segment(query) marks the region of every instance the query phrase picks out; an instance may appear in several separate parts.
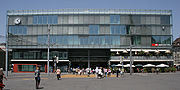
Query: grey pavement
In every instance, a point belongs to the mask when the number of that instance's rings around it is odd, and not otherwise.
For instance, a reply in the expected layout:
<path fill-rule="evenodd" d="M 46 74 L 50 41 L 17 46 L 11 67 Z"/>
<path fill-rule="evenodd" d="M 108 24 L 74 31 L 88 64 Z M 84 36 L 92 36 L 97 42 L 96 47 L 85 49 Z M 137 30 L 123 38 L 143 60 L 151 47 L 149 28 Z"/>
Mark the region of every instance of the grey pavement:
<path fill-rule="evenodd" d="M 56 78 L 54 74 L 50 74 L 50 76 L 45 75 L 47 74 L 42 74 L 41 77 L 42 78 L 41 81 L 40 87 L 43 87 L 43 89 L 38 89 L 41 90 L 180 90 L 180 83 L 179 85 L 180 79 L 180 72 L 175 72 L 177 73 L 161 73 L 158 75 L 157 75 L 153 73 L 136 73 L 131 76 L 127 72 L 122 79 L 122 77 L 116 78 L 105 78 L 101 79 L 91 78 L 63 78 L 60 80 L 56 80 Z M 8 81 L 4 81 L 6 85 L 6 86 L 5 90 L 9 89 L 12 90 L 36 90 L 35 87 L 35 81 L 33 78 L 34 75 L 32 74 L 13 74 L 13 73 L 8 76 Z"/>

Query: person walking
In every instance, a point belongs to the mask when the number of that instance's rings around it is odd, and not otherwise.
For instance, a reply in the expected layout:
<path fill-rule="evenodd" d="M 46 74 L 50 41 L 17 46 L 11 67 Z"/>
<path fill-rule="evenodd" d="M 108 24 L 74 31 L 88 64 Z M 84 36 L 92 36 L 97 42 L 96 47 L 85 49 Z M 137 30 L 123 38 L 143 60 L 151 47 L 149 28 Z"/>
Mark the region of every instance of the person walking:
<path fill-rule="evenodd" d="M 57 79 L 58 81 L 61 77 L 61 71 L 58 67 L 56 71 L 57 75 Z"/>
<path fill-rule="evenodd" d="M 7 81 L 7 79 L 4 74 L 3 72 L 3 68 L 0 68 L 0 90 L 2 90 L 5 86 L 3 83 L 3 79 L 4 77 Z"/>
<path fill-rule="evenodd" d="M 117 67 L 116 72 L 116 77 L 120 76 L 119 75 L 119 69 Z"/>
<path fill-rule="evenodd" d="M 108 72 L 108 77 L 112 76 L 111 75 L 111 69 L 109 67 Z"/>
<path fill-rule="evenodd" d="M 104 77 L 108 78 L 107 77 L 107 70 L 108 69 L 104 68 Z"/>
<path fill-rule="evenodd" d="M 159 70 L 159 68 L 156 68 L 156 73 L 158 76 Z"/>
<path fill-rule="evenodd" d="M 35 77 L 36 85 L 36 89 L 39 89 L 40 79 L 40 68 L 38 66 L 35 71 Z"/>

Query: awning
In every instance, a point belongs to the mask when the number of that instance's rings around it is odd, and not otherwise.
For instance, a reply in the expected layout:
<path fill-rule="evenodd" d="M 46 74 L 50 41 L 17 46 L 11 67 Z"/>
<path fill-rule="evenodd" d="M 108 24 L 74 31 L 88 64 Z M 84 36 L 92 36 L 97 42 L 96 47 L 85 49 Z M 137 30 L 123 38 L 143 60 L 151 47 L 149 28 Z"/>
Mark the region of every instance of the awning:
<path fill-rule="evenodd" d="M 157 67 L 169 67 L 169 65 L 161 64 L 159 65 L 155 66 Z"/>
<path fill-rule="evenodd" d="M 138 64 L 134 66 L 138 67 L 143 67 L 143 65 L 141 64 Z"/>
<path fill-rule="evenodd" d="M 123 65 L 123 67 L 130 67 L 130 64 L 125 64 L 127 65 Z M 135 67 L 133 64 L 132 67 Z"/>
<path fill-rule="evenodd" d="M 168 49 L 132 49 L 132 51 L 138 51 L 151 52 L 155 52 L 159 51 L 170 52 L 170 50 Z M 112 49 L 109 51 L 114 52 L 122 51 L 120 52 L 122 52 L 126 50 L 126 51 L 130 51 L 130 49 Z"/>
<path fill-rule="evenodd" d="M 151 64 L 147 64 L 142 67 L 155 67 L 155 65 Z"/>

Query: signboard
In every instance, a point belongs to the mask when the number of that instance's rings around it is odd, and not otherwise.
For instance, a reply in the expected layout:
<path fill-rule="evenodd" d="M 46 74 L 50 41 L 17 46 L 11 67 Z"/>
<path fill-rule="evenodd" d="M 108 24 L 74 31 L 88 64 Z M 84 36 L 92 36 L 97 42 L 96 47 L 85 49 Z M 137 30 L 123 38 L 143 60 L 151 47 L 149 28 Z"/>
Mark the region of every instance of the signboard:
<path fill-rule="evenodd" d="M 171 46 L 171 44 L 153 44 L 151 45 L 156 47 L 159 46 L 159 47 L 164 46 Z"/>

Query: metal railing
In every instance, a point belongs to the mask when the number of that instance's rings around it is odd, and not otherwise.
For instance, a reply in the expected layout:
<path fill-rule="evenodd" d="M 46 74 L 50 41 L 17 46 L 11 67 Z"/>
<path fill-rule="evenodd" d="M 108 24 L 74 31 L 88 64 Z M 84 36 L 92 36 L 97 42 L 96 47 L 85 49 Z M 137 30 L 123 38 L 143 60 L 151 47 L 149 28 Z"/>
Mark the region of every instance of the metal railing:
<path fill-rule="evenodd" d="M 170 15 L 172 14 L 172 10 L 152 10 L 136 9 L 53 9 L 45 10 L 47 9 L 42 9 L 40 10 L 8 10 L 7 13 L 9 15 L 25 15 L 40 14 L 161 14 Z"/>
<path fill-rule="evenodd" d="M 141 60 L 159 60 L 157 59 L 162 60 L 163 59 L 164 60 L 169 59 L 173 59 L 173 57 L 171 56 L 132 56 L 132 59 Z M 120 57 L 118 56 L 111 56 L 111 60 L 120 60 Z M 129 61 L 130 57 L 131 56 L 124 56 L 123 55 L 124 59 L 128 59 Z"/>

